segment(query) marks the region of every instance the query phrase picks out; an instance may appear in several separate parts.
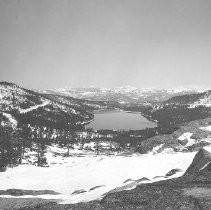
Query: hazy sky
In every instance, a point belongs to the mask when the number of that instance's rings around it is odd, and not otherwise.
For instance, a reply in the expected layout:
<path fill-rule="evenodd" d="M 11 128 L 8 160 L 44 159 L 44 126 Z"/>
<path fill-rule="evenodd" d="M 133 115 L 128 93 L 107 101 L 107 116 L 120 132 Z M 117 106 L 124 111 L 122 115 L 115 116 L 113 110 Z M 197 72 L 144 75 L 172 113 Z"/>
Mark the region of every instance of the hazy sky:
<path fill-rule="evenodd" d="M 14 82 L 25 87 L 45 89 L 64 87 L 94 86 L 99 87 L 110 87 L 130 85 L 138 87 L 151 87 L 166 88 L 180 86 L 194 85 L 211 87 L 211 0 L 66 0 L 0 0 L 0 80 L 4 80 Z"/>

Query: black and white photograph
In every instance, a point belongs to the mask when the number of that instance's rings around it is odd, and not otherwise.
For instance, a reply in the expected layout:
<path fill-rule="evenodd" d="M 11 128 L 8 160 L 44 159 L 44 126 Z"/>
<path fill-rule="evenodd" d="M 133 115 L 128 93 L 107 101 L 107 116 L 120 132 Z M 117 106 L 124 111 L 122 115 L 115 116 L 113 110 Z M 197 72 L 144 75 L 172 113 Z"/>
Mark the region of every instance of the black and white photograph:
<path fill-rule="evenodd" d="M 174 210 L 211 210 L 211 0 L 0 0 L 0 210 Z"/>

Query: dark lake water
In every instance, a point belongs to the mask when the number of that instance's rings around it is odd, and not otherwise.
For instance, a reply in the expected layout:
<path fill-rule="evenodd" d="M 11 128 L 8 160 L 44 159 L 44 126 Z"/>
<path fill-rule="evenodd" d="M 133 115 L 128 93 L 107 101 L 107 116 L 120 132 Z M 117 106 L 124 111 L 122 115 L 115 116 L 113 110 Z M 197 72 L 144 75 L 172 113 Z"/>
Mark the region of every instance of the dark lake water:
<path fill-rule="evenodd" d="M 94 112 L 95 118 L 96 119 L 86 126 L 86 128 L 92 128 L 95 130 L 104 129 L 123 130 L 130 130 L 128 129 L 138 130 L 145 129 L 146 127 L 150 128 L 155 127 L 158 125 L 156 123 L 148 120 L 140 114 L 138 113 L 129 113 L 121 111 L 104 111 L 100 112 Z"/>

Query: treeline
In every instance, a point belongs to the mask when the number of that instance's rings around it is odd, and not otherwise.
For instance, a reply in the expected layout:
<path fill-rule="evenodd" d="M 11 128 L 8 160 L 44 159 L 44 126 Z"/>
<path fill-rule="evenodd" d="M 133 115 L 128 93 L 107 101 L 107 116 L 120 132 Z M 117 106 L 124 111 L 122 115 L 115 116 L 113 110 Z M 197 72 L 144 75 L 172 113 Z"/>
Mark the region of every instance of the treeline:
<path fill-rule="evenodd" d="M 7 166 L 12 167 L 22 163 L 23 160 L 27 151 L 36 152 L 36 156 L 37 160 L 33 164 L 40 166 L 47 166 L 47 160 L 45 156 L 46 152 L 47 146 L 53 143 L 58 144 L 63 147 L 67 147 L 67 156 L 70 156 L 69 151 L 72 145 L 77 141 L 75 131 L 68 130 L 62 129 L 64 130 L 58 130 L 45 127 L 39 126 L 32 127 L 28 125 L 22 125 L 21 127 L 17 127 L 15 130 L 10 127 L 4 126 L 0 126 L 0 171 L 6 170 Z M 81 141 L 85 142 L 82 139 Z"/>
<path fill-rule="evenodd" d="M 107 141 L 112 141 L 117 143 L 121 145 L 119 146 L 123 149 L 130 147 L 134 147 L 136 148 L 142 141 L 157 135 L 168 134 L 170 134 L 177 130 L 179 128 L 176 126 L 164 126 L 158 125 L 157 127 L 151 128 L 147 128 L 140 130 L 121 130 L 117 131 L 111 130 L 98 130 L 97 132 L 102 135 L 109 135 L 109 134 L 113 136 L 112 138 L 106 138 Z"/>

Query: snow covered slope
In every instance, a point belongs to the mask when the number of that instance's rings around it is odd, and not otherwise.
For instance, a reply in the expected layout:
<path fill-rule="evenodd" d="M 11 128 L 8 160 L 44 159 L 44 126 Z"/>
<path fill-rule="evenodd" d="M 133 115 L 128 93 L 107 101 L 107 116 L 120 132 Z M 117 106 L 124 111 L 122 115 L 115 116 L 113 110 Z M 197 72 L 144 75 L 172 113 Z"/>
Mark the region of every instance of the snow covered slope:
<path fill-rule="evenodd" d="M 140 179 L 144 177 L 148 178 L 150 183 L 164 179 L 181 176 L 190 164 L 195 154 L 196 153 L 183 153 L 147 155 L 141 155 L 135 154 L 131 156 L 108 156 L 102 155 L 96 156 L 92 154 L 84 152 L 82 157 L 78 157 L 76 151 L 74 151 L 75 156 L 63 158 L 60 156 L 53 157 L 51 152 L 55 151 L 55 147 L 48 151 L 48 157 L 50 165 L 48 168 L 38 167 L 31 165 L 21 165 L 17 167 L 8 169 L 5 173 L 0 173 L 0 180 L 1 190 L 12 189 L 39 190 L 53 190 L 61 194 L 57 195 L 44 195 L 34 196 L 26 195 L 22 197 L 38 197 L 48 199 L 59 199 L 62 204 L 79 202 L 100 199 L 102 195 L 113 189 L 126 186 L 127 189 L 131 189 L 131 186 L 128 188 L 126 180 L 138 180 L 133 182 L 132 187 L 139 185 L 146 182 L 143 179 L 143 183 Z M 174 168 L 179 168 L 183 173 L 178 173 L 170 177 L 166 177 L 165 175 Z M 0 197 L 12 197 L 7 195 L 6 195 Z M 62 152 L 60 148 L 59 150 L 58 151 Z"/>
<path fill-rule="evenodd" d="M 191 104 L 190 107 L 190 108 L 194 108 L 200 106 L 211 107 L 211 93 L 209 92 L 208 91 L 205 95 L 198 100 Z"/>
<path fill-rule="evenodd" d="M 168 106 L 168 104 L 185 105 L 189 106 L 189 108 L 195 108 L 199 106 L 211 107 L 211 91 L 206 91 L 204 92 L 189 94 L 178 96 L 173 97 L 164 103 L 167 104 Z"/>
<path fill-rule="evenodd" d="M 72 125 L 73 126 L 81 125 L 93 119 L 93 115 L 88 111 L 92 110 L 105 109 L 110 109 L 115 107 L 117 105 L 107 102 L 94 102 L 71 98 L 73 97 L 60 96 L 56 95 L 42 94 L 23 88 L 22 88 L 15 84 L 6 82 L 0 82 L 0 108 L 1 116 L 3 116 L 6 121 L 9 120 L 13 129 L 18 123 L 20 127 L 22 123 L 35 125 L 36 124 L 48 127 L 50 125 L 54 127 L 64 126 L 63 127 Z"/>

